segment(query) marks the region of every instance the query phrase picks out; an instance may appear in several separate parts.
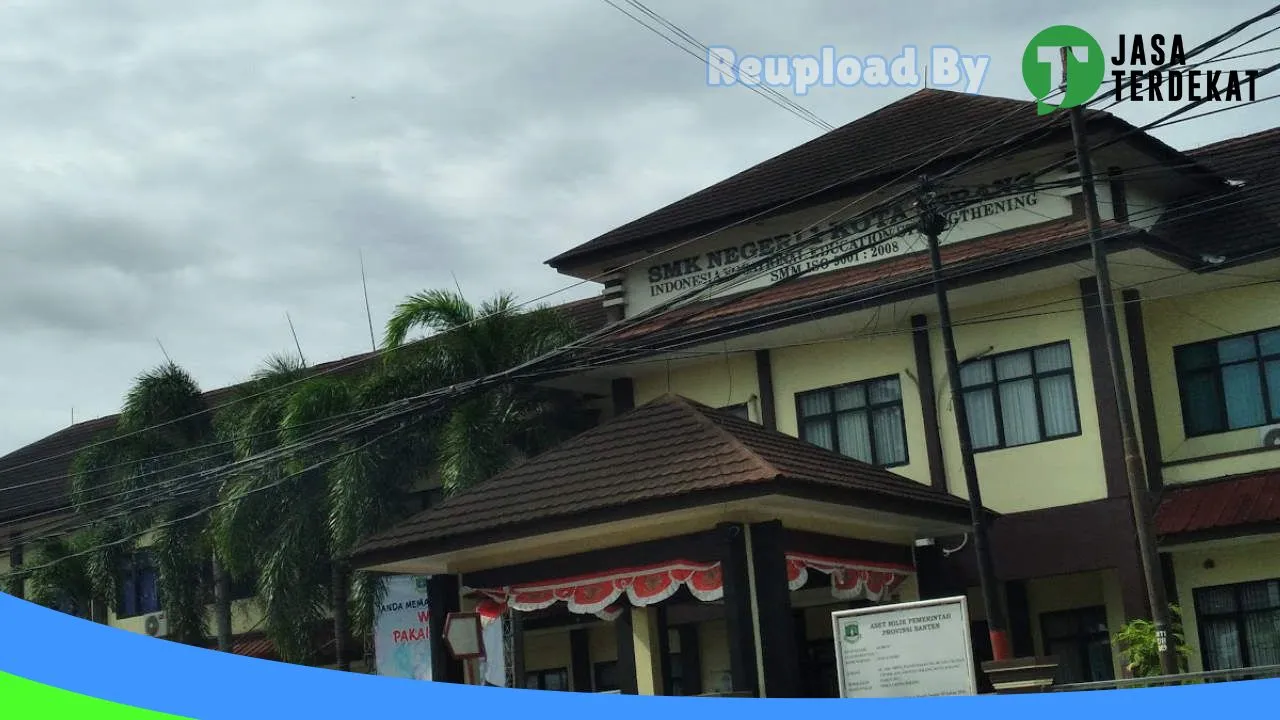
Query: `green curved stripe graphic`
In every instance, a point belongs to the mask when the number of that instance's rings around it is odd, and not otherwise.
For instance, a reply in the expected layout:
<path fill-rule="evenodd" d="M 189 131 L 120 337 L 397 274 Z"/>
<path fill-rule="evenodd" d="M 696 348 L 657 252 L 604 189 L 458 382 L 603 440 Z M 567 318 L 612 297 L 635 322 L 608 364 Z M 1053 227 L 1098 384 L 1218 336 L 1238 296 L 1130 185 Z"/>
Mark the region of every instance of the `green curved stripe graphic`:
<path fill-rule="evenodd" d="M 68 720 L 191 720 L 182 717 L 129 706 L 82 695 L 0 672 L 0 717 L 14 720 L 31 719 Z"/>

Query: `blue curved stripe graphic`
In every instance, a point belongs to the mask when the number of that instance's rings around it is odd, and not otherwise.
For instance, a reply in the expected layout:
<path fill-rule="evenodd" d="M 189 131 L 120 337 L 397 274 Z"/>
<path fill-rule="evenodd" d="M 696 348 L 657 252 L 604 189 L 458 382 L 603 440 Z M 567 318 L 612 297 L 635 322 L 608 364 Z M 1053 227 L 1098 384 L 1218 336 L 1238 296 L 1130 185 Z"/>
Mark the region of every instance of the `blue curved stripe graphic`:
<path fill-rule="evenodd" d="M 425 713 L 508 714 L 513 717 L 606 716 L 611 720 L 632 717 L 650 720 L 654 713 L 733 713 L 735 720 L 772 717 L 780 710 L 812 713 L 849 712 L 852 708 L 831 708 L 830 703 L 859 703 L 858 712 L 889 713 L 901 719 L 946 713 L 949 720 L 986 719 L 993 713 L 1028 713 L 1040 718 L 1059 716 L 1076 720 L 1083 714 L 1138 714 L 1216 712 L 1229 704 L 1267 704 L 1280 694 L 1280 679 L 1167 688 L 1006 696 L 888 700 L 755 700 L 704 698 L 660 698 L 497 689 L 395 679 L 301 667 L 225 654 L 154 639 L 77 619 L 0 593 L 0 672 L 98 699 L 199 720 L 299 717 L 327 718 L 416 716 Z M 733 703 L 709 709 L 707 703 Z"/>

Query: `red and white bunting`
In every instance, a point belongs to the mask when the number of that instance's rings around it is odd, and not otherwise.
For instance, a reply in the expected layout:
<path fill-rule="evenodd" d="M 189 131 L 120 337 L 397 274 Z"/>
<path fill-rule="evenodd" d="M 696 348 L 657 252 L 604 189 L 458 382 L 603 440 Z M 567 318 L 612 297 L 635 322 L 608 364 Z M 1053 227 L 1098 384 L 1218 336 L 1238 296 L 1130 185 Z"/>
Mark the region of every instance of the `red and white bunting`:
<path fill-rule="evenodd" d="M 858 600 L 863 599 L 876 602 L 888 596 L 903 583 L 913 571 L 912 567 L 902 565 L 853 561 L 808 554 L 788 552 L 787 559 L 789 589 L 795 591 L 807 584 L 810 569 L 830 576 L 832 593 L 835 598 L 841 600 Z"/>
<path fill-rule="evenodd" d="M 683 587 L 696 599 L 706 602 L 722 599 L 724 589 L 720 563 L 674 560 L 667 563 L 549 581 L 496 588 L 470 589 L 481 598 L 476 609 L 486 625 L 509 609 L 525 612 L 541 610 L 563 602 L 571 613 L 595 615 L 609 622 L 621 615 L 619 604 L 624 595 L 632 607 L 643 607 L 659 603 L 670 598 Z M 878 601 L 900 586 L 913 569 L 908 566 L 854 561 L 797 553 L 787 553 L 788 583 L 792 591 L 804 587 L 811 569 L 831 576 L 833 597 L 842 600 L 863 599 Z"/>

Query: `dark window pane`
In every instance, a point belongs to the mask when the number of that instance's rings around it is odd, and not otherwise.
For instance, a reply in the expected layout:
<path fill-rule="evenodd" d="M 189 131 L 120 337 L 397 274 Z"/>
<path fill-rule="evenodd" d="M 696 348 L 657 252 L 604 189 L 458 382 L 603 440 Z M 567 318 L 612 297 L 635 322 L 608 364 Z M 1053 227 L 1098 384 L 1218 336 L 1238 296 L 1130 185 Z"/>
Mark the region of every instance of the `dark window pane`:
<path fill-rule="evenodd" d="M 1076 434 L 1079 430 L 1072 380 L 1069 375 L 1060 375 L 1040 379 L 1040 396 L 1046 436 L 1051 437 Z"/>
<path fill-rule="evenodd" d="M 619 689 L 617 678 L 617 662 L 615 661 L 596 663 L 594 670 L 595 688 L 596 692 L 605 692 Z"/>
<path fill-rule="evenodd" d="M 1200 620 L 1204 640 L 1203 659 L 1206 670 L 1220 670 L 1243 667 L 1244 661 L 1240 653 L 1240 638 L 1238 632 L 1238 626 L 1234 618 L 1215 618 Z"/>
<path fill-rule="evenodd" d="M 1223 391 L 1225 397 L 1229 428 L 1251 427 L 1265 423 L 1266 416 L 1258 367 L 1255 362 L 1224 367 L 1222 371 Z"/>
<path fill-rule="evenodd" d="M 865 407 L 867 402 L 865 388 L 860 385 L 855 386 L 847 386 L 836 389 L 834 393 L 836 410 L 850 410 Z"/>
<path fill-rule="evenodd" d="M 1090 681 L 1110 680 L 1114 679 L 1115 671 L 1110 643 L 1104 637 L 1092 641 L 1088 644 L 1087 653 Z"/>
<path fill-rule="evenodd" d="M 865 411 L 846 413 L 839 415 L 837 421 L 838 449 L 843 454 L 870 463 L 875 461 L 872 451 L 868 419 Z"/>
<path fill-rule="evenodd" d="M 900 384 L 898 378 L 891 378 L 877 381 L 870 383 L 870 402 L 873 404 L 882 404 L 896 401 L 901 399 Z"/>
<path fill-rule="evenodd" d="M 1213 375 L 1209 372 L 1200 372 L 1184 377 L 1186 425 L 1188 433 L 1194 435 L 1203 434 L 1222 430 L 1221 409 L 1221 398 Z"/>
<path fill-rule="evenodd" d="M 901 406 L 876 409 L 873 413 L 873 422 L 875 437 L 875 456 L 878 463 L 882 465 L 891 465 L 903 463 L 907 458 L 906 440 L 903 433 L 903 420 Z"/>
<path fill-rule="evenodd" d="M 566 672 L 561 671 L 559 672 L 551 672 L 546 675 L 546 684 L 545 689 L 553 691 L 564 691 L 568 689 Z"/>
<path fill-rule="evenodd" d="M 802 427 L 802 438 L 806 441 L 824 448 L 830 450 L 834 449 L 833 441 L 830 424 L 826 419 L 821 419 L 817 420 L 809 420 L 805 421 Z"/>
<path fill-rule="evenodd" d="M 1218 362 L 1224 364 L 1256 358 L 1256 348 L 1254 336 L 1234 338 L 1218 341 Z"/>
<path fill-rule="evenodd" d="M 1259 335 L 1259 344 L 1261 349 L 1261 353 L 1265 356 L 1276 355 L 1280 355 L 1280 329 L 1264 332 Z"/>
<path fill-rule="evenodd" d="M 964 394 L 965 409 L 970 429 L 971 442 L 975 449 L 983 449 L 995 447 L 999 444 L 998 431 L 995 409 L 994 392 L 990 389 L 969 391 Z"/>
<path fill-rule="evenodd" d="M 1065 639 L 1049 641 L 1046 649 L 1049 654 L 1058 658 L 1059 665 L 1057 683 L 1070 683 L 1085 682 L 1087 677 L 1084 665 L 1084 660 L 1075 641 Z"/>
<path fill-rule="evenodd" d="M 1191 371 L 1199 369 L 1207 369 L 1218 365 L 1217 351 L 1215 345 L 1211 343 L 1182 347 L 1177 352 L 1177 366 L 1182 371 Z"/>
<path fill-rule="evenodd" d="M 1040 440 L 1034 384 L 1034 380 L 1027 379 L 1001 383 L 999 387 L 1000 410 L 1006 446 L 1014 446 L 1036 442 Z"/>
<path fill-rule="evenodd" d="M 1249 665 L 1253 667 L 1268 665 L 1280 664 L 1280 610 L 1268 610 L 1246 615 L 1244 625 L 1245 640 L 1249 656 Z"/>
<path fill-rule="evenodd" d="M 1071 357 L 1069 344 L 1063 343 L 1036 349 L 1035 354 L 1035 364 L 1037 372 L 1042 373 L 1071 368 Z"/>
<path fill-rule="evenodd" d="M 991 362 L 988 360 L 977 360 L 963 365 L 960 370 L 961 381 L 963 387 L 986 384 L 994 381 L 994 375 Z"/>
<path fill-rule="evenodd" d="M 1028 352 L 1020 352 L 1004 355 L 996 360 L 996 380 L 1008 380 L 1030 376 L 1032 372 L 1032 355 Z"/>
<path fill-rule="evenodd" d="M 831 412 L 831 398 L 829 393 L 825 392 L 812 392 L 801 396 L 800 409 L 802 417 L 810 417 L 818 415 L 826 414 Z"/>
<path fill-rule="evenodd" d="M 143 614 L 160 611 L 158 597 L 158 580 L 156 572 L 152 569 L 148 568 L 139 572 L 137 589 L 139 600 L 138 613 Z"/>
<path fill-rule="evenodd" d="M 1271 419 L 1276 420 L 1280 420 L 1280 360 L 1274 360 L 1266 363 L 1265 368 L 1271 414 Z"/>
<path fill-rule="evenodd" d="M 1280 581 L 1273 580 L 1246 584 L 1239 587 L 1239 599 L 1240 609 L 1245 611 L 1260 610 L 1280 609 Z"/>
<path fill-rule="evenodd" d="M 1226 586 L 1225 587 L 1201 588 L 1196 591 L 1196 603 L 1198 612 L 1207 615 L 1215 615 L 1236 612 L 1238 608 L 1234 587 Z"/>

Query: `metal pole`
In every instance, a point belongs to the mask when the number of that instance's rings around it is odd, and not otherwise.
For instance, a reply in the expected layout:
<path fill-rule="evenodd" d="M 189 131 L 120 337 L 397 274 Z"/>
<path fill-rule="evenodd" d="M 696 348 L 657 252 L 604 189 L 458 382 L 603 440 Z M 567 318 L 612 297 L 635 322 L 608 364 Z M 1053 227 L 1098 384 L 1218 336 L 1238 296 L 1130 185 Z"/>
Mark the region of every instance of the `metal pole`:
<path fill-rule="evenodd" d="M 1083 193 L 1087 221 L 1090 233 L 1103 333 L 1106 337 L 1107 357 L 1114 386 L 1125 461 L 1125 466 L 1142 566 L 1163 673 L 1169 675 L 1179 673 L 1180 665 L 1176 650 L 1169 642 L 1170 618 L 1150 510 L 1145 474 L 1135 440 L 1135 430 L 1128 382 L 1119 343 L 1107 252 L 1104 246 L 1091 160 L 1085 140 L 1083 112 L 1079 106 L 1070 110 L 1071 127 Z"/>
<path fill-rule="evenodd" d="M 955 414 L 959 438 L 963 471 L 971 514 L 972 532 L 980 583 L 994 659 L 998 661 L 1013 659 L 1004 605 L 999 596 L 996 585 L 996 578 L 987 535 L 987 526 L 973 453 L 970 429 L 961 389 L 960 373 L 947 294 L 941 274 L 942 266 L 938 237 L 945 228 L 946 218 L 937 211 L 934 197 L 929 188 L 927 179 L 921 178 L 920 231 L 927 236 L 935 295 L 939 313 L 951 399 Z"/>

